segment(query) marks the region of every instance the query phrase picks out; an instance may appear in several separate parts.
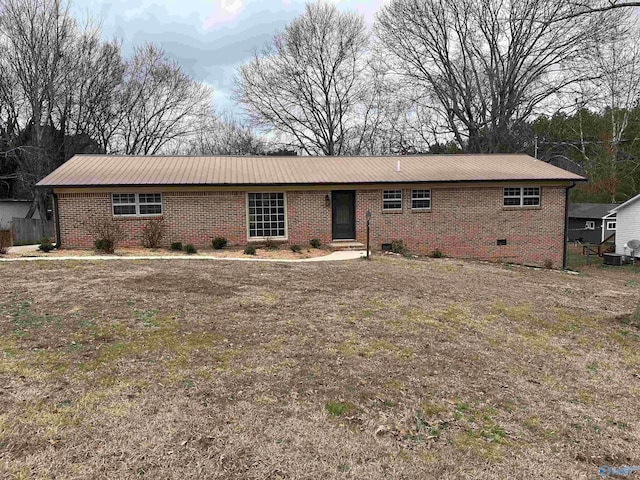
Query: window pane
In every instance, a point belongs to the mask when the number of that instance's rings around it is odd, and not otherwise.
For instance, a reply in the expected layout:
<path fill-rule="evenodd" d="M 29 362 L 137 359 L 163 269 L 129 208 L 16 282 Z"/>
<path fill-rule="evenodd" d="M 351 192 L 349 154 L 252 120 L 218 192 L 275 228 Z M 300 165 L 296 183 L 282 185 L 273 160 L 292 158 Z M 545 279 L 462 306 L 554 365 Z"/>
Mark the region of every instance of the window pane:
<path fill-rule="evenodd" d="M 112 195 L 113 203 L 116 204 L 135 204 L 135 194 L 114 194 Z"/>
<path fill-rule="evenodd" d="M 402 195 L 402 194 L 401 190 L 385 190 L 383 193 L 383 198 L 386 199 L 401 199 Z"/>
<path fill-rule="evenodd" d="M 139 194 L 139 203 L 161 203 L 161 194 Z"/>
<path fill-rule="evenodd" d="M 162 209 L 161 205 L 151 204 L 147 205 L 140 205 L 140 214 L 143 215 L 160 214 L 162 213 Z"/>
<path fill-rule="evenodd" d="M 507 206 L 519 206 L 520 204 L 520 197 L 516 197 L 508 198 L 510 197 L 505 197 L 504 200 L 504 205 Z"/>
<path fill-rule="evenodd" d="M 413 200 L 412 204 L 412 208 L 415 209 L 426 209 L 430 208 L 430 200 Z"/>
<path fill-rule="evenodd" d="M 135 215 L 136 213 L 136 209 L 135 205 L 114 205 L 113 209 L 114 215 Z"/>
<path fill-rule="evenodd" d="M 415 199 L 426 199 L 430 198 L 430 190 L 412 190 L 412 198 Z"/>
<path fill-rule="evenodd" d="M 525 197 L 523 200 L 523 205 L 530 206 L 536 206 L 540 204 L 540 200 L 539 197 Z"/>

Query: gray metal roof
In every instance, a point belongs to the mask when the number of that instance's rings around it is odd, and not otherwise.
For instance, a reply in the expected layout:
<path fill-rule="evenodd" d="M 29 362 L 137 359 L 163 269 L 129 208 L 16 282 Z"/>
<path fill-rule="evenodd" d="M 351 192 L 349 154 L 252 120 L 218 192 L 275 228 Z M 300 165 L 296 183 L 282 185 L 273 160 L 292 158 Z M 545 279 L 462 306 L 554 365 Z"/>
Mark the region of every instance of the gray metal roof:
<path fill-rule="evenodd" d="M 38 187 L 70 187 L 152 185 L 231 185 L 342 184 L 423 182 L 526 181 L 556 180 L 561 181 L 584 181 L 582 177 L 526 155 L 484 154 L 442 155 L 355 157 L 236 156 L 133 156 L 77 155 L 39 182 Z"/>
<path fill-rule="evenodd" d="M 599 219 L 605 216 L 611 210 L 617 207 L 619 204 L 609 204 L 587 203 L 569 203 L 568 216 L 572 218 Z"/>
<path fill-rule="evenodd" d="M 640 194 L 639 194 L 624 202 L 621 204 L 615 206 L 610 213 L 611 214 L 615 213 L 619 210 L 626 207 L 639 200 L 640 200 Z"/>

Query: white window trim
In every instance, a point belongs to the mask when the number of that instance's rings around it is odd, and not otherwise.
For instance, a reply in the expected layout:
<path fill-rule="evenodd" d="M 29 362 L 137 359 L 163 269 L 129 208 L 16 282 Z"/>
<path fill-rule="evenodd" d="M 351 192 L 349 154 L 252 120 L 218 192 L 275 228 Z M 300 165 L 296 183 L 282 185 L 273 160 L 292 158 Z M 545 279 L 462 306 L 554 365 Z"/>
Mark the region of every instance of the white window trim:
<path fill-rule="evenodd" d="M 587 220 L 585 223 L 585 230 L 595 230 L 595 221 L 591 220 L 592 221 Z"/>
<path fill-rule="evenodd" d="M 255 242 L 264 241 L 268 239 L 273 240 L 284 241 L 288 240 L 288 218 L 287 195 L 287 191 L 273 191 L 258 191 L 246 192 L 245 196 L 246 216 L 246 237 L 248 242 Z M 284 222 L 284 228 L 285 234 L 284 236 L 264 237 L 254 237 L 250 236 L 250 224 L 249 201 L 249 194 L 264 194 L 267 193 L 283 193 Z"/>
<path fill-rule="evenodd" d="M 607 220 L 606 226 L 606 230 L 608 230 L 615 231 L 617 227 L 617 221 L 615 220 Z M 613 224 L 613 227 L 610 226 Z"/>
<path fill-rule="evenodd" d="M 142 205 L 160 205 L 161 209 L 161 213 L 147 214 L 140 214 L 140 204 L 139 197 L 140 193 L 126 192 L 118 192 L 116 193 L 111 193 L 111 210 L 112 216 L 117 218 L 124 217 L 159 217 L 163 215 L 164 211 L 163 196 L 161 192 L 143 192 L 143 194 L 149 194 L 160 195 L 160 203 L 145 203 Z M 118 204 L 114 203 L 114 195 L 131 195 L 135 195 L 135 203 Z M 136 214 L 115 214 L 115 206 L 123 206 L 126 205 L 135 205 Z"/>
<path fill-rule="evenodd" d="M 386 189 L 382 191 L 382 212 L 401 212 L 403 209 L 403 203 L 404 191 L 401 189 Z M 384 192 L 397 192 L 400 192 L 400 199 L 384 199 Z M 396 202 L 399 200 L 400 202 L 400 208 L 385 208 L 385 201 L 392 202 Z"/>
<path fill-rule="evenodd" d="M 411 210 L 416 211 L 427 211 L 431 210 L 432 201 L 431 194 L 431 189 L 412 189 L 411 192 L 411 200 L 410 198 L 411 204 Z M 429 200 L 429 207 L 426 207 L 414 208 L 413 204 L 414 200 L 421 201 L 428 200 Z M 414 192 L 416 192 L 417 191 L 425 191 L 429 192 L 429 198 L 416 198 L 414 199 Z"/>
<path fill-rule="evenodd" d="M 509 186 L 503 188 L 503 204 L 503 208 L 540 208 L 541 204 L 542 188 L 538 186 Z M 505 196 L 505 190 L 508 188 L 518 188 L 520 192 L 519 196 Z M 505 198 L 519 198 L 519 205 L 505 205 L 504 202 Z M 524 188 L 538 188 L 538 195 L 524 195 Z M 538 205 L 524 205 L 524 198 L 538 198 Z"/>

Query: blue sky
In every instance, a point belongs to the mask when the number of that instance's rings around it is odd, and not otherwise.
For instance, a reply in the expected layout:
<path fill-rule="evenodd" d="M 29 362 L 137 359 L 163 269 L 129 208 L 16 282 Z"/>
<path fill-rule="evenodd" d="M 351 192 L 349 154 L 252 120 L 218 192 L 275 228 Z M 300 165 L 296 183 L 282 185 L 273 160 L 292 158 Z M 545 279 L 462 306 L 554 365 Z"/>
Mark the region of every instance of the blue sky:
<path fill-rule="evenodd" d="M 72 10 L 79 19 L 89 17 L 101 23 L 104 37 L 110 39 L 116 37 L 122 40 L 125 54 L 130 53 L 135 46 L 150 42 L 158 44 L 195 79 L 206 82 L 214 87 L 216 107 L 220 110 L 237 110 L 230 98 L 235 68 L 250 58 L 255 50 L 259 50 L 277 32 L 304 10 L 305 0 L 72 0 Z M 340 10 L 350 10 L 362 13 L 370 25 L 373 21 L 375 12 L 385 0 L 333 0 Z"/>

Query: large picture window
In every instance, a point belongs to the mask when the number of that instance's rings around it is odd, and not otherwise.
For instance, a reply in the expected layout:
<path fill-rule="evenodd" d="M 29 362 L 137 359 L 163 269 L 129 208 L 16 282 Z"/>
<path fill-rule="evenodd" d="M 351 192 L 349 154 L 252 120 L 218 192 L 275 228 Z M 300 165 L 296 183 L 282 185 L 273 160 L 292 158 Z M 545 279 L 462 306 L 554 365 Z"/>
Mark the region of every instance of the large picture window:
<path fill-rule="evenodd" d="M 253 239 L 270 238 L 286 238 L 286 227 L 285 196 L 283 192 L 256 193 L 250 192 L 248 195 L 248 222 L 249 238 Z"/>
<path fill-rule="evenodd" d="M 540 187 L 505 187 L 503 193 L 503 205 L 506 207 L 517 207 L 540 206 Z"/>
<path fill-rule="evenodd" d="M 145 194 L 123 193 L 114 193 L 112 196 L 112 208 L 114 216 L 147 216 L 162 215 L 162 194 L 158 193 Z"/>

